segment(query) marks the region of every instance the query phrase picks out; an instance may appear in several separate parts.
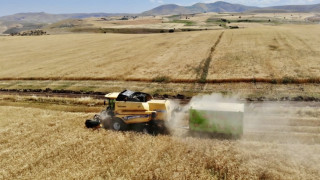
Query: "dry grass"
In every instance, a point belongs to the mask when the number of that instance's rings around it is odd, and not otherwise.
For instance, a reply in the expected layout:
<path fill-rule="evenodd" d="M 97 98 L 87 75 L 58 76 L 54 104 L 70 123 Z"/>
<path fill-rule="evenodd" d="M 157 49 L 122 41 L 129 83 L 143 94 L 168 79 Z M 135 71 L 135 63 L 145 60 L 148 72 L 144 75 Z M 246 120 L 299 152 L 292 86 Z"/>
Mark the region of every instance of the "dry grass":
<path fill-rule="evenodd" d="M 242 140 L 235 141 L 231 140 L 201 139 L 192 137 L 160 136 L 155 137 L 131 132 L 119 133 L 104 130 L 94 131 L 84 128 L 84 120 L 93 114 L 59 112 L 34 108 L 25 108 L 5 106 L 0 106 L 0 135 L 0 164 L 1 168 L 0 173 L 0 179 L 119 179 L 219 179 L 223 178 L 232 179 L 315 179 L 320 176 L 318 169 L 320 162 L 320 144 L 296 143 L 278 143 L 265 138 L 255 139 L 246 137 Z M 310 117 L 304 113 L 310 112 L 319 113 L 313 109 L 307 109 L 301 111 L 299 116 Z M 279 139 L 278 135 L 272 139 Z"/>
<path fill-rule="evenodd" d="M 75 98 L 55 97 L 50 97 L 31 95 L 33 96 L 18 96 L 6 95 L 2 95 L 0 98 L 0 100 L 10 101 L 17 102 L 36 102 L 48 104 L 48 103 L 53 104 L 75 105 L 85 105 L 90 106 L 101 105 L 104 103 L 100 100 L 94 99 L 90 97 L 84 96 L 80 98 Z"/>

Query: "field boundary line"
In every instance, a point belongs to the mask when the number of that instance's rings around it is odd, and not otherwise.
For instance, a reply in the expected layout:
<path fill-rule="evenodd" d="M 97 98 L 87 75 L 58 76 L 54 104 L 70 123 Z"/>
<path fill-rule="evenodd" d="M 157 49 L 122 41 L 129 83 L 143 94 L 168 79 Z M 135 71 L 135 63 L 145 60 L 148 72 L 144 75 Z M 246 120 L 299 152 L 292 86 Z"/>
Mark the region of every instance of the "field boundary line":
<path fill-rule="evenodd" d="M 124 81 L 143 82 L 166 83 L 199 83 L 198 79 L 169 79 L 168 81 L 164 82 L 157 82 L 152 79 L 142 78 L 127 78 L 121 79 L 123 78 L 101 77 L 94 78 L 90 77 L 23 77 L 19 78 L 0 78 L 0 81 L 15 81 L 19 80 L 24 81 L 75 81 Z M 307 84 L 305 83 L 314 84 L 320 84 L 320 77 L 314 78 L 290 78 L 285 77 L 281 78 L 236 78 L 214 79 L 206 79 L 204 83 L 214 84 L 217 83 L 261 83 L 282 84 Z"/>

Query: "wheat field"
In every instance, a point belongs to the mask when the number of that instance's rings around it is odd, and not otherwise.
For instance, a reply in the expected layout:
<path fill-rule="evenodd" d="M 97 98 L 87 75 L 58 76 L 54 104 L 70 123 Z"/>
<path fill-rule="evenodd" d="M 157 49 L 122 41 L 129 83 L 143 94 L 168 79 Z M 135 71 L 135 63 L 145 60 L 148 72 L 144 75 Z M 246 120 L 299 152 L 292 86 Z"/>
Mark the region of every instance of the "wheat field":
<path fill-rule="evenodd" d="M 320 69 L 319 62 L 320 27 L 316 25 L 290 25 L 264 26 L 233 30 L 222 30 L 160 34 L 72 34 L 52 35 L 36 37 L 0 37 L 0 78 L 45 78 L 59 79 L 66 78 L 87 79 L 101 78 L 122 80 L 126 79 L 139 80 L 151 80 L 157 77 L 166 77 L 177 81 L 182 80 L 187 81 L 199 79 L 201 75 L 208 80 L 219 79 L 248 78 L 282 78 L 288 76 L 294 78 L 319 78 Z"/>
<path fill-rule="evenodd" d="M 292 108 L 299 120 L 288 120 L 292 123 L 300 123 L 298 136 L 304 140 L 290 141 L 283 141 L 286 137 L 275 132 L 262 135 L 252 134 L 252 126 L 246 126 L 244 138 L 237 140 L 226 140 L 199 138 L 186 135 L 178 130 L 170 136 L 153 136 L 140 134 L 132 132 L 124 132 L 120 133 L 104 130 L 92 130 L 84 128 L 84 120 L 92 116 L 92 114 L 47 110 L 45 106 L 36 109 L 31 106 L 25 107 L 0 106 L 0 167 L 0 179 L 313 179 L 319 178 L 320 150 L 319 141 L 313 141 L 314 137 L 319 140 L 319 130 L 310 131 L 310 127 L 320 126 L 318 117 L 319 111 L 313 108 Z M 274 115 L 288 114 L 288 107 L 272 110 L 267 106 L 253 112 L 262 113 L 268 111 L 273 111 Z M 291 136 L 297 136 L 297 129 L 286 131 Z M 313 124 L 301 124 L 299 117 L 304 117 L 303 122 L 308 122 Z M 248 122 L 255 122 L 249 118 Z M 266 122 L 263 118 L 259 122 Z M 316 119 L 309 122 L 310 118 Z"/>
<path fill-rule="evenodd" d="M 320 58 L 319 60 L 320 50 L 319 46 L 320 42 L 320 26 L 304 25 L 285 25 L 287 26 L 266 27 L 268 26 L 254 28 L 226 31 L 220 43 L 217 47 L 210 66 L 208 75 L 208 79 L 241 78 L 249 77 L 264 78 L 280 78 L 285 76 L 298 78 L 319 77 L 320 71 Z"/>
<path fill-rule="evenodd" d="M 161 75 L 166 75 L 170 74 L 170 77 L 185 79 L 194 79 L 196 75 L 192 69 L 193 66 L 197 64 L 208 55 L 208 51 L 218 36 L 220 32 L 207 31 L 202 33 L 194 32 L 189 33 L 128 35 L 116 34 L 78 34 L 54 35 L 38 37 L 9 37 L 1 38 L 0 43 L 1 52 L 0 53 L 0 77 L 95 77 L 128 78 L 142 78 L 149 79 Z"/>
<path fill-rule="evenodd" d="M 211 24 L 216 30 L 210 30 L 156 34 L 100 34 L 87 33 L 69 34 L 55 34 L 43 36 L 0 36 L 0 89 L 65 89 L 79 91 L 90 91 L 109 92 L 127 89 L 155 94 L 164 94 L 168 92 L 172 95 L 182 94 L 190 97 L 200 92 L 207 94 L 214 92 L 221 93 L 227 96 L 237 94 L 237 98 L 253 100 L 281 100 L 299 97 L 320 97 L 320 48 L 320 26 L 314 24 L 236 23 L 239 15 L 207 13 L 190 17 L 190 21 L 196 21 L 195 26 L 187 27 L 182 23 L 163 23 L 161 18 L 149 19 L 139 19 L 135 21 L 98 21 L 94 18 L 85 20 L 90 26 L 107 28 L 111 26 L 117 28 L 208 28 L 208 18 L 226 18 L 234 21 L 229 25 L 239 25 L 241 29 L 224 29 L 217 24 Z M 93 130 L 84 128 L 85 120 L 92 117 L 94 113 L 105 108 L 101 101 L 86 97 L 78 98 L 69 98 L 5 95 L 0 96 L 0 179 L 201 179 L 320 179 L 320 104 L 316 102 L 270 102 L 247 104 L 244 125 L 244 136 L 236 140 L 199 137 L 191 135 L 185 129 L 171 128 L 171 135 L 152 136 L 133 132 L 115 132 L 103 129 Z M 289 14 L 274 14 L 273 20 L 287 19 L 301 23 L 311 14 Z M 307 84 L 281 83 L 282 78 L 288 82 L 294 79 L 314 79 L 318 81 Z M 267 19 L 271 14 L 243 14 L 242 19 L 254 17 Z M 251 79 L 258 80 L 259 78 L 273 83 L 251 83 Z M 218 82 L 225 79 L 232 83 L 211 83 L 203 84 L 195 82 Z M 250 81 L 234 83 L 241 79 L 249 79 Z M 170 17 L 165 17 L 164 21 L 170 21 Z"/>

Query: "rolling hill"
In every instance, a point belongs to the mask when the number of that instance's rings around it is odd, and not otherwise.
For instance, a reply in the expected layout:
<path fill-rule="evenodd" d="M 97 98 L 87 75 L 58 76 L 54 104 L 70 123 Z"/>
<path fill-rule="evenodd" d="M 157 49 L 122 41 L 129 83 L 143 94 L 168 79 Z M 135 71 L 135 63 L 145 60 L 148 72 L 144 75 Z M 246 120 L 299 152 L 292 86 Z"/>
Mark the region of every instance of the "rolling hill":
<path fill-rule="evenodd" d="M 277 6 L 269 7 L 269 9 L 281 10 L 285 10 L 291 12 L 320 12 L 320 4 L 315 4 L 313 5 L 293 5 L 281 6 Z"/>
<path fill-rule="evenodd" d="M 248 11 L 263 12 L 270 12 L 268 13 L 277 12 L 320 12 L 320 4 L 310 5 L 293 5 L 279 6 L 265 7 L 263 8 L 251 6 L 247 6 L 239 4 L 233 4 L 221 1 L 218 1 L 218 2 L 206 4 L 204 3 L 198 3 L 191 6 L 181 6 L 173 4 L 165 5 L 160 6 L 150 10 L 143 13 L 145 15 L 156 15 L 179 14 L 190 14 L 194 13 L 213 12 L 244 12 Z"/>
<path fill-rule="evenodd" d="M 43 12 L 39 12 L 35 13 L 20 13 L 12 15 L 0 17 L 0 21 L 7 22 L 16 22 L 41 23 L 52 23 L 67 19 L 87 18 L 90 17 L 101 17 L 117 15 L 122 15 L 124 14 L 120 14 L 100 13 L 85 13 L 65 14 L 50 14 Z"/>
<path fill-rule="evenodd" d="M 128 15 L 123 13 L 122 14 L 100 13 L 85 13 L 63 14 L 50 14 L 42 12 L 37 12 L 35 13 L 19 13 L 17 14 L 0 17 L 0 34 L 4 33 L 5 34 L 17 33 L 22 31 L 42 28 L 47 25 L 50 24 L 68 19 L 79 19 L 93 17 L 119 16 L 126 15 Z"/>
<path fill-rule="evenodd" d="M 245 5 L 226 3 L 227 2 L 218 1 L 218 2 L 206 4 L 204 3 L 198 3 L 191 6 L 180 6 L 172 4 L 160 6 L 148 11 L 147 11 L 142 14 L 151 15 L 157 15 L 176 14 L 188 14 L 193 13 L 214 12 L 242 12 L 255 9 L 259 9 L 258 7 L 244 6 Z"/>
<path fill-rule="evenodd" d="M 261 13 L 279 13 L 302 12 L 306 13 L 309 12 L 320 12 L 320 4 L 310 5 L 298 5 L 276 6 L 260 8 L 260 7 L 247 6 L 239 4 L 233 4 L 221 1 L 207 4 L 205 3 L 197 3 L 191 6 L 181 6 L 173 4 L 169 4 L 160 6 L 140 14 L 141 16 L 148 15 L 157 15 L 190 14 L 208 12 L 235 12 L 242 13 L 240 12 Z M 69 19 L 80 19 L 92 17 L 122 16 L 129 16 L 134 14 L 117 13 L 113 14 L 109 13 L 85 13 L 63 14 L 50 14 L 43 12 L 36 13 L 20 13 L 12 15 L 0 17 L 0 34 L 6 34 L 17 33 L 23 31 L 43 28 L 50 24 L 63 21 Z"/>

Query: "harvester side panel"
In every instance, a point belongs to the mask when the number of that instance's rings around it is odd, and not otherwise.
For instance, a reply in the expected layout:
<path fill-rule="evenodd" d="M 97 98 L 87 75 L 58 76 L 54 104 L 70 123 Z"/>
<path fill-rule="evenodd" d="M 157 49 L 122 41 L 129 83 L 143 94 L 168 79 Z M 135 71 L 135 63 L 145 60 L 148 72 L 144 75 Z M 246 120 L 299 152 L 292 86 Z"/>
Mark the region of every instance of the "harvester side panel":
<path fill-rule="evenodd" d="M 126 124 L 144 123 L 149 122 L 151 118 L 151 113 L 147 114 L 143 114 L 131 115 L 117 115 L 117 117 L 122 119 Z"/>
<path fill-rule="evenodd" d="M 122 101 L 116 101 L 115 104 L 115 111 L 123 111 L 121 110 L 130 111 L 148 111 L 149 109 L 149 104 L 145 102 L 132 102 L 126 101 L 128 102 Z"/>
<path fill-rule="evenodd" d="M 169 107 L 169 101 L 165 100 L 150 100 L 152 101 L 148 101 L 149 106 L 150 110 L 151 111 L 155 111 L 157 115 L 156 118 L 158 120 L 163 120 L 165 121 L 169 119 L 168 117 L 170 116 Z"/>

